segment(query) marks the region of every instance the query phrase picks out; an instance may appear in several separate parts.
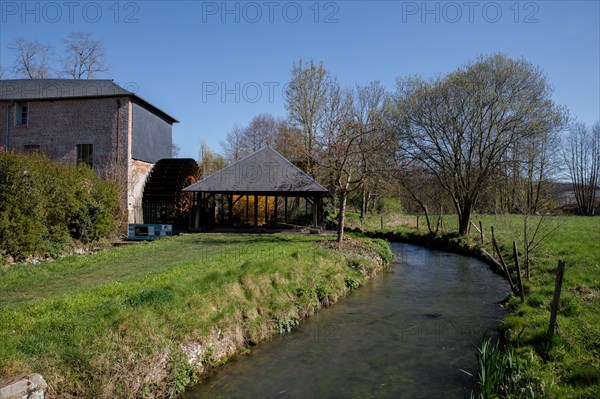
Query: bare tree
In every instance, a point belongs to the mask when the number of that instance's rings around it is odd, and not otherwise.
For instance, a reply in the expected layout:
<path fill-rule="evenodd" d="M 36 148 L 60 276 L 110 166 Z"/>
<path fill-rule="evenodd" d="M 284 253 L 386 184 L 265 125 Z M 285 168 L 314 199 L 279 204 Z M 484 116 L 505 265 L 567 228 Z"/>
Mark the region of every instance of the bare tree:
<path fill-rule="evenodd" d="M 204 178 L 222 169 L 226 166 L 226 162 L 224 158 L 218 153 L 214 153 L 206 143 L 203 138 L 200 142 L 198 165 L 199 169 L 200 177 Z"/>
<path fill-rule="evenodd" d="M 65 48 L 65 54 L 63 60 L 63 72 L 75 79 L 90 79 L 96 77 L 97 74 L 107 71 L 108 69 L 105 63 L 105 49 L 102 41 L 98 39 L 94 39 L 91 32 L 71 32 L 63 41 Z"/>
<path fill-rule="evenodd" d="M 424 214 L 427 227 L 429 233 L 432 234 L 439 232 L 439 222 L 434 226 L 432 222 L 431 210 L 435 210 L 442 209 L 446 198 L 443 191 L 435 177 L 430 172 L 419 165 L 415 166 L 410 160 L 408 163 L 402 165 L 394 170 L 392 176 L 399 183 L 406 198 L 406 202 L 412 201 Z"/>
<path fill-rule="evenodd" d="M 386 100 L 387 94 L 382 84 L 378 81 L 373 81 L 366 85 L 356 85 L 355 115 L 358 126 L 364 133 L 361 138 L 361 142 L 370 141 L 372 142 L 367 144 L 377 145 L 378 142 L 386 140 L 388 131 L 385 129 L 384 106 Z M 385 178 L 384 173 L 376 173 L 382 172 L 387 169 L 390 154 L 386 151 L 382 151 L 377 154 L 364 154 L 361 164 L 366 173 L 364 181 L 361 188 L 361 220 L 365 220 L 368 209 L 369 202 L 374 193 L 382 186 L 381 181 Z"/>
<path fill-rule="evenodd" d="M 590 130 L 584 123 L 575 123 L 569 130 L 565 137 L 563 157 L 570 176 L 579 212 L 584 215 L 594 215 L 597 207 L 596 200 L 596 194 L 600 180 L 600 121 L 599 119 Z"/>
<path fill-rule="evenodd" d="M 172 143 L 172 156 L 173 158 L 177 158 L 179 156 L 181 149 L 181 148 L 178 144 L 174 143 Z"/>
<path fill-rule="evenodd" d="M 304 143 L 302 137 L 302 132 L 285 120 L 278 126 L 278 131 L 276 139 L 275 138 L 274 148 L 287 159 L 297 165 L 302 166 L 302 162 L 305 158 L 304 153 Z"/>
<path fill-rule="evenodd" d="M 513 200 L 514 208 L 523 216 L 523 241 L 525 278 L 529 280 L 531 275 L 530 266 L 530 260 L 533 252 L 540 248 L 544 240 L 560 227 L 563 223 L 556 223 L 553 219 L 546 217 L 545 213 L 553 207 L 549 198 L 543 193 L 551 184 L 550 180 L 559 169 L 559 160 L 557 156 L 559 145 L 559 129 L 563 126 L 559 125 L 557 129 L 548 125 L 548 130 L 539 134 L 526 137 L 511 149 L 512 154 L 507 157 L 514 163 L 512 168 L 516 176 L 507 184 L 512 184 Z M 533 218 L 532 216 L 542 213 L 540 217 Z"/>
<path fill-rule="evenodd" d="M 359 160 L 361 156 L 359 145 L 360 134 L 355 128 L 353 118 L 353 99 L 351 90 L 344 90 L 336 83 L 331 83 L 326 94 L 326 100 L 323 108 L 324 112 L 320 118 L 322 135 L 315 137 L 315 143 L 319 149 L 319 157 L 315 157 L 314 161 L 322 168 L 328 176 L 339 198 L 338 223 L 338 234 L 337 239 L 339 243 L 343 241 L 347 195 L 352 185 L 361 183 L 360 165 Z"/>
<path fill-rule="evenodd" d="M 301 59 L 292 69 L 292 77 L 285 91 L 286 99 L 286 108 L 289 114 L 289 118 L 293 125 L 302 132 L 304 144 L 303 148 L 305 155 L 308 174 L 315 178 L 315 173 L 314 166 L 316 154 L 315 147 L 315 139 L 318 134 L 323 115 L 330 77 L 329 72 L 324 68 L 322 63 L 315 65 L 312 60 L 308 63 L 303 63 Z"/>
<path fill-rule="evenodd" d="M 248 126 L 244 131 L 243 138 L 244 145 L 252 152 L 256 151 L 265 146 L 274 146 L 279 130 L 279 126 L 282 122 L 277 120 L 273 115 L 267 113 L 263 113 L 253 117 Z"/>
<path fill-rule="evenodd" d="M 450 74 L 427 82 L 419 78 L 411 78 L 399 81 L 392 120 L 403 150 L 408 157 L 418 162 L 432 173 L 451 197 L 458 216 L 458 233 L 464 236 L 468 231 L 471 213 L 480 196 L 504 161 L 508 150 L 526 137 L 539 134 L 547 130 L 549 125 L 558 125 L 563 117 L 563 111 L 554 105 L 551 99 L 551 89 L 545 77 L 540 70 L 525 60 L 514 60 L 499 54 L 481 58 Z"/>
<path fill-rule="evenodd" d="M 318 150 L 315 162 L 337 194 L 338 198 L 338 232 L 337 239 L 338 243 L 342 243 L 344 236 L 346 206 L 348 195 L 352 191 L 360 189 L 368 177 L 378 172 L 379 163 L 373 161 L 383 149 L 383 125 L 379 123 L 380 118 L 374 115 L 361 117 L 360 113 L 365 109 L 365 98 L 374 99 L 378 90 L 364 90 L 343 89 L 333 80 L 328 86 L 319 129 L 320 133 L 315 139 Z M 360 98 L 361 92 L 369 91 L 370 95 Z M 372 104 L 381 105 L 381 101 L 376 101 Z M 370 110 L 375 112 L 378 107 L 374 106 Z M 371 88 L 380 87 L 374 83 Z"/>
<path fill-rule="evenodd" d="M 20 37 L 13 41 L 9 48 L 15 52 L 15 59 L 13 65 L 13 72 L 16 77 L 22 77 L 32 79 L 36 79 L 47 78 L 51 76 L 50 59 L 52 48 L 49 44 L 42 44 L 38 41 L 28 41 L 22 37 Z"/>
<path fill-rule="evenodd" d="M 225 141 L 221 141 L 221 146 L 223 150 L 227 162 L 232 163 L 237 161 L 244 157 L 250 153 L 248 149 L 244 143 L 244 135 L 245 129 L 241 127 L 236 123 L 232 129 L 227 133 Z"/>
<path fill-rule="evenodd" d="M 7 76 L 7 69 L 0 65 L 0 79 L 3 79 L 6 74 Z"/>

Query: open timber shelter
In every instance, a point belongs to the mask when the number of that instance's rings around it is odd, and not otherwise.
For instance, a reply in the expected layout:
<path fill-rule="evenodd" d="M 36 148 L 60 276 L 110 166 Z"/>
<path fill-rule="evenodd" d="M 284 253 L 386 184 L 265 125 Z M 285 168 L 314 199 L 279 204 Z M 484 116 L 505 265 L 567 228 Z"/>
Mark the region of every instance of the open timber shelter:
<path fill-rule="evenodd" d="M 193 208 L 190 215 L 190 230 L 200 230 L 219 226 L 248 227 L 270 226 L 286 224 L 320 226 L 323 221 L 323 197 L 328 196 L 328 191 L 303 171 L 286 159 L 271 147 L 265 147 L 227 167 L 183 189 L 183 191 L 192 193 Z"/>

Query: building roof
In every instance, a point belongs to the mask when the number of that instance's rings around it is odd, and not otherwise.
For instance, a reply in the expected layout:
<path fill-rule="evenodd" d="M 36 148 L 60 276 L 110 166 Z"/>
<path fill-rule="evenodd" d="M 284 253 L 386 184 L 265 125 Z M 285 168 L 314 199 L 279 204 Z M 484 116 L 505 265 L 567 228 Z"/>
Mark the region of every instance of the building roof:
<path fill-rule="evenodd" d="M 264 147 L 239 161 L 185 188 L 184 191 L 239 194 L 286 195 L 302 196 L 307 195 L 326 195 L 328 191 L 304 172 L 286 159 L 271 147 Z"/>
<path fill-rule="evenodd" d="M 0 80 L 0 101 L 22 101 L 45 100 L 73 99 L 88 98 L 130 97 L 136 102 L 165 119 L 170 123 L 178 123 L 176 119 L 143 99 L 134 93 L 123 88 L 116 84 L 113 80 L 101 79 L 15 79 L 13 80 Z"/>

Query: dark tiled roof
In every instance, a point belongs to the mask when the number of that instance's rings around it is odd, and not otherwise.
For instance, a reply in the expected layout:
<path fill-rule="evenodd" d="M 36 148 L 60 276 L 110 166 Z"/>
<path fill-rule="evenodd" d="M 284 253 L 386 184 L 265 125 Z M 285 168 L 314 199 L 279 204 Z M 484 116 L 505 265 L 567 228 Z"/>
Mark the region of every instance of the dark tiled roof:
<path fill-rule="evenodd" d="M 158 108 L 149 103 L 134 93 L 123 88 L 116 84 L 112 80 L 100 79 L 16 79 L 14 80 L 0 80 L 0 101 L 18 101 L 49 100 L 83 98 L 116 97 L 130 96 L 141 105 L 158 114 L 165 119 L 172 123 L 179 121 Z"/>
<path fill-rule="evenodd" d="M 249 193 L 258 194 L 263 193 L 271 195 L 282 194 L 325 194 L 329 192 L 313 179 L 270 147 L 265 147 L 243 159 L 219 171 L 184 189 L 184 191 L 214 192 L 221 193 Z"/>

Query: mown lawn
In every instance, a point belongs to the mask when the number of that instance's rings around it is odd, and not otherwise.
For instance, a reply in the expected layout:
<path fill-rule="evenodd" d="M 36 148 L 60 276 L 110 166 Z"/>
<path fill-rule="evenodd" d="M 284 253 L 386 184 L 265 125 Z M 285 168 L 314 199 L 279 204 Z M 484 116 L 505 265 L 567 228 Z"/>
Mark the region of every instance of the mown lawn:
<path fill-rule="evenodd" d="M 197 378 L 204 368 L 226 361 L 230 355 L 275 333 L 288 331 L 321 306 L 325 297 L 332 302 L 366 279 L 390 257 L 389 247 L 373 240 L 370 245 L 357 243 L 352 251 L 332 250 L 317 242 L 319 237 L 295 235 L 188 235 L 102 251 L 92 255 L 71 257 L 42 265 L 16 265 L 0 272 L 0 380 L 31 372 L 41 373 L 49 384 L 48 397 L 139 397 L 154 394 L 160 397 L 174 396 Z M 193 366 L 188 363 L 184 347 L 197 348 L 199 360 Z"/>
<path fill-rule="evenodd" d="M 501 328 L 503 335 L 533 367 L 522 385 L 531 387 L 532 391 L 522 392 L 523 397 L 551 397 L 600 398 L 600 217 L 560 216 L 532 216 L 529 222 L 530 234 L 540 222 L 540 236 L 550 233 L 532 255 L 530 281 L 525 281 L 526 300 L 522 305 L 518 296 L 511 296 L 507 304 L 508 312 Z M 515 240 L 521 253 L 520 261 L 523 265 L 523 247 L 524 217 L 520 215 L 475 215 L 471 218 L 477 226 L 481 220 L 484 229 L 485 237 L 483 246 L 489 253 L 493 253 L 491 242 L 491 227 L 493 226 L 504 257 L 510 268 L 514 266 L 512 244 Z M 380 217 L 372 216 L 362 224 L 357 215 L 350 215 L 351 225 L 379 231 L 394 231 L 406 236 L 423 235 L 427 234 L 423 216 L 420 217 L 420 231 L 415 231 L 416 215 L 404 215 L 393 218 L 383 218 L 387 222 L 382 230 L 379 225 Z M 558 317 L 560 332 L 550 343 L 545 338 L 550 316 L 550 305 L 554 289 L 556 268 L 559 259 L 567 261 Z M 457 231 L 457 220 L 455 215 L 443 215 L 443 233 L 453 241 L 452 233 Z M 476 247 L 481 245 L 480 234 L 472 227 L 469 238 L 463 241 Z M 433 214 L 432 223 L 436 223 L 438 216 Z"/>

